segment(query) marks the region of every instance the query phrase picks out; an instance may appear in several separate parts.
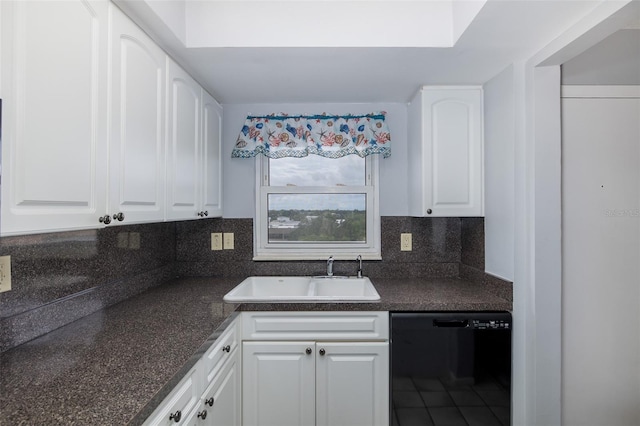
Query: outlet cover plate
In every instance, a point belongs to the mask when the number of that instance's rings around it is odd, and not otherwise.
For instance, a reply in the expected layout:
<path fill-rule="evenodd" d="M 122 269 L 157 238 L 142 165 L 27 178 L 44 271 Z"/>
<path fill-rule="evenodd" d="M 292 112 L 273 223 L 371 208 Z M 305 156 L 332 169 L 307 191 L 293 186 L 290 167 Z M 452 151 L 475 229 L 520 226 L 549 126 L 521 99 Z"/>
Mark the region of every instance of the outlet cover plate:
<path fill-rule="evenodd" d="M 223 236 L 223 241 L 224 249 L 227 250 L 229 249 L 232 250 L 234 249 L 234 233 L 224 233 Z"/>
<path fill-rule="evenodd" d="M 11 290 L 11 256 L 7 255 L 8 256 L 0 256 L 0 292 L 3 292 Z"/>
<path fill-rule="evenodd" d="M 401 233 L 401 248 L 400 246 L 401 251 L 412 251 L 412 234 L 410 233 Z"/>

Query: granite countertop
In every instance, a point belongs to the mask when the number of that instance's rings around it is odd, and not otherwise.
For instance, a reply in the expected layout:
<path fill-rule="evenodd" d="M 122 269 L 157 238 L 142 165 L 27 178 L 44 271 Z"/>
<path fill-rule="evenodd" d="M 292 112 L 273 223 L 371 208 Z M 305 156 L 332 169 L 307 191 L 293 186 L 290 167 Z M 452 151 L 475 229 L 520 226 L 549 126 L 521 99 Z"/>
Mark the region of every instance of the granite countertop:
<path fill-rule="evenodd" d="M 103 424 L 141 424 L 213 342 L 239 310 L 341 310 L 427 311 L 463 310 L 467 311 L 512 310 L 512 302 L 487 290 L 485 285 L 457 279 L 371 279 L 381 296 L 381 301 L 374 303 L 322 303 L 268 304 L 260 303 L 233 305 L 222 303 L 222 297 L 242 280 L 238 278 L 183 278 L 151 289 L 116 305 L 106 308 L 0 355 L 0 423 L 13 425 L 58 424 L 72 425 Z"/>

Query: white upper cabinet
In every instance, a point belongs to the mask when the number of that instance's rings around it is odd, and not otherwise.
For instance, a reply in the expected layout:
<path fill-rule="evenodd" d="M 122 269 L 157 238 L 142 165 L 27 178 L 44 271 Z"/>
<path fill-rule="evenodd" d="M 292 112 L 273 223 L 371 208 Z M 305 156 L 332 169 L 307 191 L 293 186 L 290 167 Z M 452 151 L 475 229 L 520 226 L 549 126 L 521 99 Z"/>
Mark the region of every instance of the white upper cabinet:
<path fill-rule="evenodd" d="M 167 220 L 193 219 L 201 217 L 214 217 L 222 215 L 221 166 L 221 139 L 222 107 L 206 92 L 181 68 L 168 58 L 167 99 L 167 197 L 166 216 Z"/>
<path fill-rule="evenodd" d="M 202 97 L 201 88 L 194 79 L 172 60 L 168 58 L 167 63 L 168 76 L 167 83 L 167 202 L 166 218 L 170 220 L 196 218 L 199 212 L 200 196 L 201 153 L 200 155 L 201 113 Z"/>
<path fill-rule="evenodd" d="M 2 235 L 10 235 L 68 229 L 94 228 L 100 226 L 97 218 L 105 213 L 107 108 L 107 67 L 108 3 L 104 1 L 41 2 L 29 1 L 1 2 L 2 30 L 0 95 L 2 99 Z"/>
<path fill-rule="evenodd" d="M 424 87 L 416 94 L 409 107 L 409 147 L 410 215 L 415 216 L 483 216 L 483 93 L 481 87 Z"/>
<path fill-rule="evenodd" d="M 2 99 L 2 169 L 0 235 L 11 235 L 103 227 L 109 225 L 221 216 L 221 165 L 220 148 L 222 108 L 150 38 L 122 12 L 107 0 L 69 0 L 60 2 L 42 1 L 0 1 L 0 95 Z"/>
<path fill-rule="evenodd" d="M 165 69 L 166 65 L 166 55 L 146 34 L 116 7 L 112 7 L 111 72 L 111 129 L 109 145 L 109 214 L 123 213 L 124 223 L 158 221 L 164 220 L 164 169 L 165 147 L 164 130 L 165 122 L 164 97 L 166 81 Z"/>
<path fill-rule="evenodd" d="M 202 187 L 202 198 L 200 211 L 207 216 L 212 217 L 222 217 L 222 166 L 221 142 L 222 136 L 222 108 L 213 97 L 203 90 L 202 91 L 202 162 L 203 172 L 201 177 Z"/>

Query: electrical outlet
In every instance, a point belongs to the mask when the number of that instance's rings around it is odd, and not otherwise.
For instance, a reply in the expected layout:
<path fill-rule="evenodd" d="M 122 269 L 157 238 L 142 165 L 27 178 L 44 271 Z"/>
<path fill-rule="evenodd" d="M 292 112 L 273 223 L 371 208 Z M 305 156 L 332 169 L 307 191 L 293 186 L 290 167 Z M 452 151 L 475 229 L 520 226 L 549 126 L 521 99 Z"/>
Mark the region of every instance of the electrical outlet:
<path fill-rule="evenodd" d="M 8 256 L 0 256 L 0 292 L 11 291 L 11 257 L 7 255 Z"/>
<path fill-rule="evenodd" d="M 410 233 L 401 233 L 401 248 L 400 246 L 401 251 L 412 251 L 412 234 Z"/>
<path fill-rule="evenodd" d="M 211 250 L 222 250 L 223 248 L 223 242 L 222 233 L 211 233 Z"/>
<path fill-rule="evenodd" d="M 117 235 L 117 247 L 123 249 L 127 249 L 129 246 L 129 233 L 127 232 L 119 232 Z"/>
<path fill-rule="evenodd" d="M 234 233 L 224 233 L 223 235 L 223 239 L 224 249 L 226 250 L 228 249 L 233 250 L 234 248 Z"/>
<path fill-rule="evenodd" d="M 129 248 L 135 250 L 136 250 L 140 249 L 141 245 L 141 240 L 140 233 L 136 232 L 131 232 L 129 235 Z"/>

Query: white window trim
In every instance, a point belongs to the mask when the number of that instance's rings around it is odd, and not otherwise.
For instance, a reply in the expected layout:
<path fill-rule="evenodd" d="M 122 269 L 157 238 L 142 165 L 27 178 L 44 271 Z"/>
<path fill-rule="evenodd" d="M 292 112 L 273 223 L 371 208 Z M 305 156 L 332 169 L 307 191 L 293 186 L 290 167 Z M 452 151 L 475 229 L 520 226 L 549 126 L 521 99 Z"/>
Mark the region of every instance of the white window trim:
<path fill-rule="evenodd" d="M 330 256 L 337 260 L 353 260 L 360 254 L 364 260 L 381 260 L 381 239 L 379 207 L 379 159 L 377 155 L 370 155 L 366 157 L 366 182 L 365 186 L 307 187 L 269 187 L 268 161 L 267 157 L 261 155 L 256 157 L 256 177 L 254 229 L 254 255 L 253 260 L 260 261 L 287 260 L 325 260 Z M 265 215 L 267 211 L 267 198 L 270 193 L 365 193 L 367 202 L 367 243 L 337 243 L 333 244 L 287 243 L 280 243 L 274 244 L 268 242 L 268 224 Z"/>

